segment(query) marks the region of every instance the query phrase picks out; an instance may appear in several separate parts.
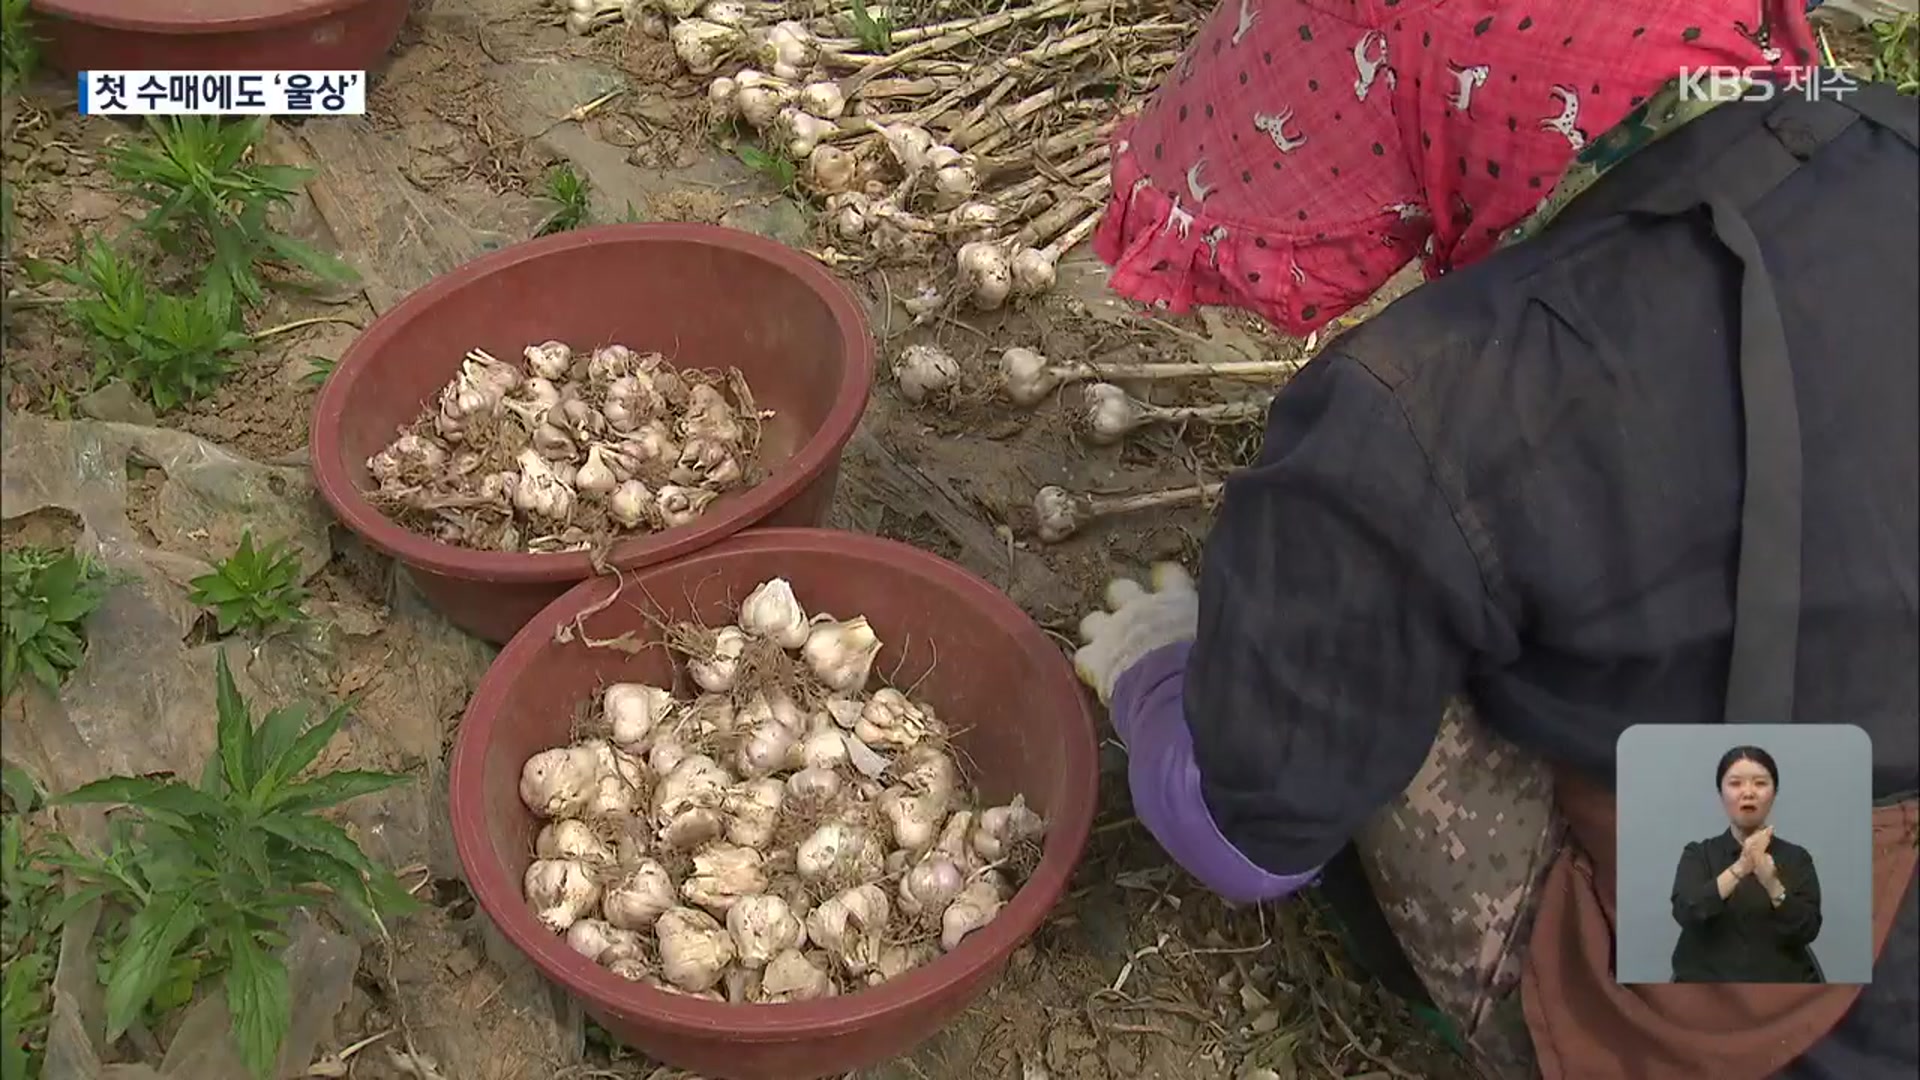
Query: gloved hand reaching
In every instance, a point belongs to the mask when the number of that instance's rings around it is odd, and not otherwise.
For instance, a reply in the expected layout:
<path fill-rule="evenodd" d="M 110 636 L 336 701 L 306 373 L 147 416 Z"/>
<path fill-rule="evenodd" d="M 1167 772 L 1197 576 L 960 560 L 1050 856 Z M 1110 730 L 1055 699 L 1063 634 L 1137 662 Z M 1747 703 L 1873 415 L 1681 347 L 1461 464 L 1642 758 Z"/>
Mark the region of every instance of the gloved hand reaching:
<path fill-rule="evenodd" d="M 1149 654 L 1163 647 L 1192 640 L 1197 629 L 1198 596 L 1192 579 L 1183 567 L 1174 563 L 1160 563 L 1151 568 L 1151 591 L 1129 578 L 1118 578 L 1109 583 L 1105 592 L 1106 610 L 1093 611 L 1082 619 L 1079 630 L 1084 645 L 1074 653 L 1075 668 L 1081 679 L 1095 690 L 1103 704 L 1112 705 L 1114 687 L 1121 675 Z"/>

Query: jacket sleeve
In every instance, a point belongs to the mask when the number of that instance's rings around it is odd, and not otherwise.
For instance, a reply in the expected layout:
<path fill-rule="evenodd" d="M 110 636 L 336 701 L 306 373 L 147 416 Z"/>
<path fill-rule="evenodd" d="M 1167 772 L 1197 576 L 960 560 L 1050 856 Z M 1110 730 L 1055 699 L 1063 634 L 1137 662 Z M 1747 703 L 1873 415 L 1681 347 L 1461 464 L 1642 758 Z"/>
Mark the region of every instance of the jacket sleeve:
<path fill-rule="evenodd" d="M 1781 903 L 1772 910 L 1772 923 L 1781 942 L 1788 945 L 1807 946 L 1817 939 L 1823 924 L 1820 884 L 1811 854 L 1796 846 L 1791 863 L 1781 863 L 1776 875 L 1787 892 Z"/>
<path fill-rule="evenodd" d="M 1717 878 L 1727 867 L 1712 867 L 1705 844 L 1696 841 L 1688 843 L 1683 850 L 1676 870 L 1671 899 L 1674 919 L 1684 930 L 1701 927 L 1726 910 L 1726 900 L 1719 895 Z"/>
<path fill-rule="evenodd" d="M 1331 350 L 1304 367 L 1273 401 L 1260 461 L 1229 478 L 1221 511 L 1203 550 L 1197 635 L 1186 671 L 1184 710 L 1202 795 L 1222 836 L 1257 866 L 1276 875 L 1302 874 L 1326 863 L 1375 811 L 1399 795 L 1425 760 L 1449 697 L 1463 690 L 1468 667 L 1494 615 L 1477 562 L 1397 397 L 1362 365 Z"/>

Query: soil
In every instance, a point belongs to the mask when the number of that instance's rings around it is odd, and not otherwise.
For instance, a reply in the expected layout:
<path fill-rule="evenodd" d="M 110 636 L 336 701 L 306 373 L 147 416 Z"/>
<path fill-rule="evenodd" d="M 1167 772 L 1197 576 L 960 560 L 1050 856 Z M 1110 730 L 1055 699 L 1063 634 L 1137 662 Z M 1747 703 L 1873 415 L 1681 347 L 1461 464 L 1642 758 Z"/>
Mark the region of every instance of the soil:
<path fill-rule="evenodd" d="M 565 160 L 593 184 L 593 219 L 721 222 L 814 247 L 805 210 L 754 175 L 705 135 L 700 83 L 677 75 L 667 46 L 617 26 L 587 39 L 567 37 L 544 6 L 518 0 L 438 0 L 373 87 L 366 119 L 279 127 L 264 153 L 319 172 L 287 227 L 360 267 L 364 288 L 327 297 L 279 292 L 248 324 L 263 329 L 322 319 L 263 337 L 209 397 L 158 419 L 260 461 L 302 462 L 318 364 L 336 360 L 365 324 L 433 274 L 481 251 L 526 238 L 551 209 L 538 197 L 545 168 Z M 986 997 L 914 1056 L 865 1073 L 868 1080 L 1187 1078 L 1469 1076 L 1463 1062 L 1352 969 L 1309 901 L 1267 910 L 1230 910 L 1178 875 L 1129 812 L 1122 770 L 1110 769 L 1099 828 L 1071 895 Z M 961 562 L 1004 587 L 1044 625 L 1065 634 L 1110 578 L 1164 559 L 1195 558 L 1209 521 L 1204 507 L 1093 524 L 1072 540 L 1049 547 L 1032 538 L 1031 497 L 1045 483 L 1088 492 L 1142 492 L 1214 480 L 1258 451 L 1258 428 L 1157 432 L 1101 449 L 1076 436 L 1074 391 L 1024 413 L 972 393 L 919 408 L 898 400 L 883 375 L 843 470 L 835 524 L 901 539 Z M 332 1051 L 374 1039 L 349 1059 L 360 1080 L 517 1080 L 554 1076 L 669 1077 L 679 1075 L 588 1039 L 590 1067 L 560 1063 L 576 1052 L 547 1029 L 511 961 L 481 930 L 441 835 L 425 836 L 403 859 L 426 865 L 427 913 L 394 926 L 390 945 L 369 945 L 354 999 L 336 1022 Z M 919 288 L 918 276 L 887 269 L 852 282 L 868 301 L 885 358 L 915 341 L 946 346 L 980 385 L 1002 349 L 1025 344 L 1057 359 L 1206 360 L 1301 356 L 1305 347 L 1236 312 L 1153 318 L 1106 295 L 1099 268 L 1083 250 L 1062 263 L 1060 287 L 1043 302 L 994 316 L 956 315 L 917 327 L 899 301 Z M 117 194 L 102 165 L 106 143 L 132 129 L 76 117 L 71 87 L 48 77 L 8 107 L 5 159 L 16 258 L 68 259 L 76 232 L 123 231 L 139 213 Z M 88 348 L 47 301 L 8 305 L 3 393 L 8 409 L 152 423 L 151 410 L 124 392 L 92 387 Z M 386 616 L 392 574 L 380 557 L 344 541 L 310 589 L 354 627 L 342 694 L 406 677 L 411 644 Z M 461 703 L 450 700 L 438 715 L 415 718 L 430 742 L 447 743 Z M 623 92 L 582 123 L 554 119 L 613 88 Z M 129 514 L 150 533 L 148 484 L 134 483 Z M 384 764 L 442 772 L 392 749 Z M 59 536 L 59 524 L 22 520 L 17 531 Z M 1412 286 L 1399 278 L 1374 306 Z"/>

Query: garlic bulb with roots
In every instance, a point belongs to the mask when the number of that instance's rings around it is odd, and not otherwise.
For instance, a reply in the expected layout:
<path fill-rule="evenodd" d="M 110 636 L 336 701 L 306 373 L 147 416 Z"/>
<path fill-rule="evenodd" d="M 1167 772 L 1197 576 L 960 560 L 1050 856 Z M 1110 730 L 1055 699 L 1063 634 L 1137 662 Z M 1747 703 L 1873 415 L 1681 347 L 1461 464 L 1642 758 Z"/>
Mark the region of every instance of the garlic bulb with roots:
<path fill-rule="evenodd" d="M 882 644 L 864 616 L 844 621 L 823 616 L 817 618 L 801 651 L 802 657 L 818 680 L 830 690 L 840 692 L 857 691 L 865 685 Z"/>
<path fill-rule="evenodd" d="M 812 115 L 794 106 L 788 106 L 780 111 L 773 125 L 775 135 L 785 141 L 788 156 L 798 161 L 808 161 L 813 152 L 822 142 L 838 133 L 839 129 L 835 123 Z"/>
<path fill-rule="evenodd" d="M 659 953 L 662 977 L 675 988 L 692 993 L 706 992 L 719 984 L 727 967 L 736 958 L 732 937 L 720 923 L 707 913 L 694 908 L 676 907 L 662 914 L 654 926 Z"/>
<path fill-rule="evenodd" d="M 698 13 L 700 17 L 719 24 L 744 28 L 749 22 L 749 8 L 740 0 L 706 0 L 699 9 Z"/>
<path fill-rule="evenodd" d="M 964 202 L 952 210 L 946 218 L 949 231 L 963 243 L 992 240 L 1005 215 L 1001 208 L 995 204 L 982 202 Z"/>
<path fill-rule="evenodd" d="M 730 842 L 740 846 L 764 851 L 772 841 L 777 830 L 781 811 L 785 803 L 788 784 L 780 779 L 765 778 L 741 783 L 727 792 L 721 808 L 727 819 L 725 835 Z"/>
<path fill-rule="evenodd" d="M 805 645 L 811 630 L 806 612 L 799 603 L 787 579 L 775 577 L 756 587 L 741 603 L 738 615 L 738 626 L 748 634 L 775 642 L 783 649 L 794 650 Z"/>
<path fill-rule="evenodd" d="M 1024 407 L 1036 406 L 1061 385 L 1062 378 L 1046 357 L 1034 349 L 1023 347 L 1012 347 L 1003 352 L 999 366 L 1000 381 L 1005 394 L 1014 404 Z"/>
<path fill-rule="evenodd" d="M 998 243 L 975 241 L 961 246 L 956 255 L 958 270 L 971 302 L 982 310 L 996 310 L 1003 305 L 1011 293 L 1013 284 L 1012 273 L 1007 253 Z"/>
<path fill-rule="evenodd" d="M 868 985 L 879 985 L 902 975 L 935 959 L 938 954 L 932 947 L 923 943 L 911 944 L 895 944 L 885 945 L 867 976 Z"/>
<path fill-rule="evenodd" d="M 861 742 L 874 747 L 886 746 L 909 749 L 917 745 L 931 730 L 931 717 L 896 688 L 886 687 L 874 693 L 864 705 L 852 731 Z"/>
<path fill-rule="evenodd" d="M 621 451 L 638 463 L 662 463 L 677 460 L 681 450 L 665 423 L 659 420 L 649 420 L 638 425 L 630 436 L 621 442 Z"/>
<path fill-rule="evenodd" d="M 801 920 L 794 915 L 786 901 L 778 896 L 756 895 L 739 898 L 727 912 L 726 925 L 734 941 L 736 956 L 742 966 L 749 969 L 761 969 L 782 952 L 800 947 L 805 941 L 805 932 Z"/>
<path fill-rule="evenodd" d="M 741 744 L 737 754 L 739 769 L 742 775 L 754 778 L 766 777 L 786 767 L 792 752 L 798 740 L 795 732 L 776 721 L 767 721 L 755 727 Z"/>
<path fill-rule="evenodd" d="M 815 1000 L 834 995 L 834 985 L 827 969 L 796 948 L 789 948 L 774 956 L 763 969 L 761 980 L 761 1000 L 768 1004 Z"/>
<path fill-rule="evenodd" d="M 725 791 L 733 782 L 732 777 L 709 756 L 702 754 L 687 754 L 661 776 L 653 791 L 651 813 L 656 823 L 664 825 L 688 809 L 718 807 L 723 800 Z"/>
<path fill-rule="evenodd" d="M 910 791 L 932 798 L 938 803 L 942 821 L 960 793 L 961 778 L 958 767 L 948 754 L 934 746 L 921 745 L 911 749 L 901 762 L 898 772 L 902 785 Z"/>
<path fill-rule="evenodd" d="M 635 529 L 649 521 L 654 501 L 653 493 L 639 480 L 630 479 L 619 485 L 607 499 L 608 512 L 624 529 Z"/>
<path fill-rule="evenodd" d="M 645 858 L 633 869 L 607 887 L 602 902 L 603 915 L 612 926 L 628 930 L 639 930 L 650 928 L 660 915 L 679 904 L 675 886 L 669 873 L 659 862 Z"/>
<path fill-rule="evenodd" d="M 744 43 L 745 35 L 740 29 L 697 18 L 685 18 L 673 25 L 669 37 L 675 52 L 691 74 L 704 76 L 712 74 L 722 62 Z"/>
<path fill-rule="evenodd" d="M 574 359 L 572 350 L 567 344 L 553 339 L 540 344 L 526 347 L 523 353 L 529 369 L 534 376 L 556 382 L 565 378 L 571 369 Z"/>
<path fill-rule="evenodd" d="M 847 890 L 815 907 L 806 917 L 805 926 L 809 939 L 837 960 L 850 975 L 862 975 L 876 964 L 885 945 L 885 931 L 891 912 L 890 904 L 884 891 L 875 884 L 864 884 Z"/>
<path fill-rule="evenodd" d="M 809 767 L 791 774 L 786 781 L 787 798 L 796 806 L 806 808 L 817 808 L 827 806 L 839 797 L 842 787 L 842 780 L 839 774 L 833 770 L 815 767 Z"/>
<path fill-rule="evenodd" d="M 622 480 L 607 463 L 604 445 L 596 444 L 589 448 L 586 459 L 577 469 L 574 484 L 578 492 L 589 497 L 602 498 L 611 494 Z"/>
<path fill-rule="evenodd" d="M 961 205 L 973 197 L 978 190 L 980 179 L 978 165 L 972 158 L 945 146 L 938 146 L 929 155 L 929 165 L 934 169 L 933 186 L 934 206 L 943 209 L 952 209 Z"/>
<path fill-rule="evenodd" d="M 944 816 L 943 800 L 924 795 L 913 795 L 906 788 L 895 787 L 885 790 L 875 803 L 875 807 L 892 828 L 894 842 L 898 848 L 916 853 L 929 849 L 935 841 Z"/>
<path fill-rule="evenodd" d="M 713 122 L 718 123 L 740 115 L 737 99 L 738 84 L 733 78 L 726 76 L 718 76 L 708 84 L 708 109 L 709 117 Z"/>
<path fill-rule="evenodd" d="M 612 742 L 624 749 L 636 752 L 645 750 L 657 725 L 671 714 L 674 704 L 672 692 L 664 688 L 638 683 L 616 683 L 607 687 L 602 696 L 602 707 L 611 729 Z"/>
<path fill-rule="evenodd" d="M 853 185 L 857 176 L 857 161 L 853 154 L 839 147 L 822 143 L 813 147 L 806 159 L 807 167 L 806 175 L 809 183 L 815 190 L 829 195 L 848 191 Z"/>
<path fill-rule="evenodd" d="M 846 111 L 846 99 L 838 83 L 831 81 L 809 83 L 801 89 L 798 99 L 800 105 L 807 113 L 826 120 L 838 120 Z"/>
<path fill-rule="evenodd" d="M 844 733 L 834 728 L 827 728 L 809 733 L 799 744 L 797 756 L 802 765 L 802 771 L 811 770 L 833 771 L 848 761 L 849 754 Z"/>
<path fill-rule="evenodd" d="M 814 881 L 833 879 L 864 880 L 879 876 L 883 871 L 885 852 L 878 837 L 866 829 L 845 821 L 830 821 L 817 828 L 800 843 L 795 854 L 796 869 L 803 880 Z"/>
<path fill-rule="evenodd" d="M 1015 844 L 1039 838 L 1045 831 L 1045 819 L 1027 807 L 1024 796 L 1016 796 L 1008 805 L 990 808 L 980 812 L 972 838 L 973 847 L 980 856 L 990 861 L 997 861 L 1005 857 Z"/>
<path fill-rule="evenodd" d="M 994 919 L 1004 902 L 1005 892 L 1002 881 L 996 872 L 988 871 L 969 882 L 943 911 L 941 919 L 941 947 L 950 952 L 957 948 L 968 935 L 984 927 Z"/>
<path fill-rule="evenodd" d="M 689 661 L 688 670 L 695 683 L 708 692 L 723 693 L 733 689 L 738 673 L 739 661 L 750 641 L 746 632 L 737 626 L 729 625 L 716 630 L 711 646 L 706 655 Z"/>
<path fill-rule="evenodd" d="M 686 901 L 723 915 L 742 897 L 764 893 L 768 885 L 761 853 L 752 848 L 722 843 L 715 843 L 695 853 L 693 870 L 681 887 L 681 895 Z"/>
<path fill-rule="evenodd" d="M 615 862 L 615 851 L 588 826 L 579 820 L 568 819 L 549 823 L 536 835 L 535 852 L 537 858 L 543 860 L 572 860 L 590 867 L 604 866 Z"/>
<path fill-rule="evenodd" d="M 790 20 L 777 23 L 761 36 L 757 57 L 777 75 L 796 79 L 816 61 L 819 50 L 818 39 L 804 24 Z"/>
<path fill-rule="evenodd" d="M 600 773 L 600 764 L 592 751 L 573 747 L 563 747 L 540 752 L 529 758 L 522 769 L 519 791 L 523 803 L 538 816 L 551 819 L 570 817 L 578 813 L 595 792 Z"/>
<path fill-rule="evenodd" d="M 688 438 L 699 437 L 725 443 L 736 443 L 742 438 L 743 432 L 733 407 L 720 390 L 710 385 L 698 384 L 690 389 L 686 413 L 681 422 L 682 434 Z"/>
<path fill-rule="evenodd" d="M 915 404 L 922 403 L 930 396 L 946 392 L 959 382 L 960 364 L 948 353 L 936 345 L 916 344 L 905 347 L 897 357 L 892 367 L 892 374 L 903 397 Z"/>
<path fill-rule="evenodd" d="M 948 904 L 959 894 L 966 884 L 966 873 L 956 862 L 935 852 L 913 866 L 901 876 L 898 892 L 902 909 L 912 916 L 927 912 L 943 912 Z"/>
<path fill-rule="evenodd" d="M 848 191 L 830 195 L 827 205 L 834 231 L 841 239 L 854 240 L 865 236 L 871 224 L 872 200 L 866 194 L 856 191 Z"/>
<path fill-rule="evenodd" d="M 782 111 L 792 105 L 798 93 L 790 83 L 753 69 L 744 69 L 735 75 L 734 109 L 745 122 L 756 130 L 765 130 L 774 124 Z"/>
<path fill-rule="evenodd" d="M 564 521 L 571 517 L 574 505 L 575 493 L 550 463 L 536 450 L 529 448 L 522 451 L 516 460 L 520 468 L 520 476 L 514 495 L 515 507 L 523 512 L 553 521 Z"/>
<path fill-rule="evenodd" d="M 554 933 L 564 933 L 579 919 L 587 914 L 600 900 L 601 888 L 585 865 L 572 860 L 535 860 L 525 873 L 523 883 L 525 896 L 540 922 Z"/>
<path fill-rule="evenodd" d="M 879 134 L 902 169 L 910 175 L 919 173 L 929 166 L 931 152 L 938 142 L 925 129 L 912 124 L 900 123 L 884 125 L 868 121 L 869 128 Z"/>
<path fill-rule="evenodd" d="M 421 435 L 407 434 L 396 439 L 393 443 L 370 459 L 367 464 L 370 473 L 379 481 L 397 480 L 406 473 L 431 472 L 441 469 L 447 462 L 448 456 L 445 448 Z"/>
<path fill-rule="evenodd" d="M 634 931 L 617 928 L 600 919 L 583 918 L 576 921 L 566 932 L 566 939 L 569 946 L 591 962 L 605 964 L 624 957 L 641 955 L 642 939 Z"/>

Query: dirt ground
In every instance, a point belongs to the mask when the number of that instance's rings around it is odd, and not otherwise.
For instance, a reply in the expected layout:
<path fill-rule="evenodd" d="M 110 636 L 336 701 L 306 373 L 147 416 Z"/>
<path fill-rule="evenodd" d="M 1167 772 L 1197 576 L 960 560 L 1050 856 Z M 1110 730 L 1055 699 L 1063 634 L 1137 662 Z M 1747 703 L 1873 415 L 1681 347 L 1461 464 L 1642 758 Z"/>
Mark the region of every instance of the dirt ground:
<path fill-rule="evenodd" d="M 809 215 L 711 143 L 702 125 L 701 83 L 679 76 L 664 44 L 614 28 L 586 40 L 567 36 L 546 7 L 521 0 L 438 0 L 374 86 L 364 122 L 328 121 L 276 128 L 270 156 L 317 169 L 295 230 L 339 251 L 364 273 L 364 288 L 329 296 L 278 294 L 255 325 L 270 328 L 236 374 L 209 397 L 163 419 L 259 462 L 302 465 L 317 362 L 337 358 L 361 327 L 434 274 L 483 251 L 530 236 L 550 208 L 540 197 L 540 177 L 561 160 L 592 182 L 594 218 L 720 222 L 814 247 Z M 911 1057 L 869 1072 L 869 1080 L 1351 1077 L 1468 1076 L 1458 1057 L 1351 969 L 1309 902 L 1268 910 L 1229 910 L 1180 877 L 1129 814 L 1117 747 L 1110 747 L 1102 816 L 1073 892 L 998 984 L 957 1023 Z M 954 558 L 1006 588 L 1044 625 L 1064 635 L 1112 575 L 1165 558 L 1194 558 L 1207 521 L 1202 508 L 1095 524 L 1069 542 L 1047 548 L 1032 537 L 1029 501 L 1043 483 L 1089 492 L 1138 492 L 1216 479 L 1258 447 L 1258 428 L 1159 433 L 1100 450 L 1076 437 L 1072 394 L 1025 414 L 982 400 L 932 410 L 906 405 L 882 379 L 844 468 L 835 523 L 904 540 Z M 328 1048 L 361 1047 L 346 1060 L 360 1080 L 677 1076 L 588 1036 L 585 1066 L 529 985 L 477 922 L 442 828 L 427 808 L 392 854 L 432 908 L 371 946 Z M 1013 344 L 1062 359 L 1211 360 L 1299 356 L 1305 348 L 1236 313 L 1153 319 L 1105 295 L 1101 270 L 1083 250 L 1062 265 L 1062 286 L 1043 303 L 990 318 L 944 318 L 917 328 L 901 303 L 921 282 L 893 270 L 853 282 L 868 302 L 885 358 L 910 341 L 940 342 L 977 373 Z M 103 174 L 102 148 L 130 128 L 75 116 L 70 87 L 45 79 L 8 115 L 5 153 L 18 253 L 64 260 L 77 232 L 117 232 L 133 220 Z M 152 423 L 152 414 L 122 391 L 85 392 L 87 351 L 48 305 L 27 299 L 8 313 L 4 392 L 8 411 Z M 392 568 L 336 531 L 333 557 L 312 588 L 354 630 L 336 686 L 343 695 L 403 678 L 412 642 L 391 610 Z M 152 477 L 132 476 L 127 516 L 157 545 Z M 457 697 L 417 719 L 444 748 L 458 721 Z M 616 87 L 625 92 L 581 124 L 555 118 Z M 389 760 L 439 778 L 437 762 Z M 390 1052 L 403 1049 L 437 1065 L 433 1073 Z"/>

